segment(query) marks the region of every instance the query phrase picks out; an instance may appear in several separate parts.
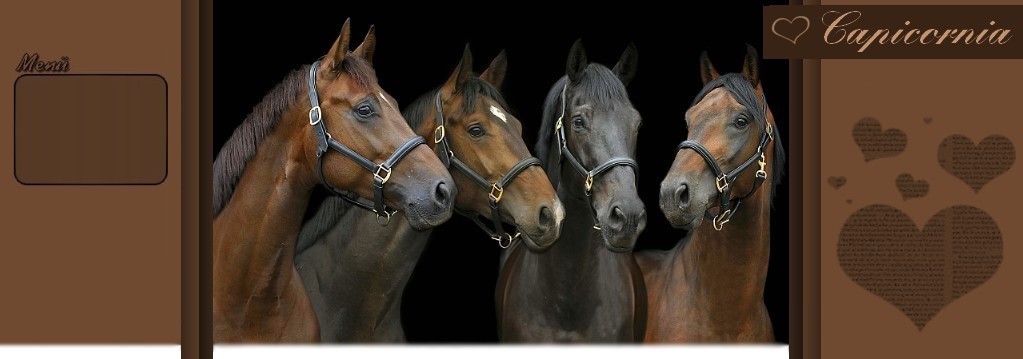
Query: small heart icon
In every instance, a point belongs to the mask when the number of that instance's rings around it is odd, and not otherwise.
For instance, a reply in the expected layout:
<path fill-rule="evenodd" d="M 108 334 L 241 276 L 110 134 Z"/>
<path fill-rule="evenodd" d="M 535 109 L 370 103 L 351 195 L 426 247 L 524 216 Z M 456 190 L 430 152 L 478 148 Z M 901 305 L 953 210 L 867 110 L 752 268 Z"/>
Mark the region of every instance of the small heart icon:
<path fill-rule="evenodd" d="M 774 21 L 771 28 L 774 34 L 795 44 L 802 35 L 807 32 L 810 26 L 810 20 L 805 16 L 797 16 L 791 19 L 785 18 L 779 18 Z M 781 23 L 780 30 L 779 27 L 779 23 Z M 796 20 L 802 20 L 798 22 L 798 24 Z"/>
<path fill-rule="evenodd" d="M 903 173 L 898 176 L 896 180 L 896 185 L 902 196 L 904 201 L 913 198 L 925 197 L 929 191 L 929 183 L 924 180 L 915 180 L 911 174 Z"/>
<path fill-rule="evenodd" d="M 853 136 L 855 141 L 860 148 L 867 162 L 876 159 L 895 156 L 901 153 L 905 149 L 907 142 L 907 137 L 905 133 L 898 129 L 893 128 L 883 131 L 880 123 L 877 119 L 870 117 L 865 117 L 857 122 L 853 129 Z"/>
<path fill-rule="evenodd" d="M 925 124 L 930 124 L 933 120 L 933 118 L 929 117 L 924 117 L 923 120 Z"/>
<path fill-rule="evenodd" d="M 838 189 L 845 185 L 847 180 L 844 176 L 830 176 L 827 183 L 837 190 Z"/>
<path fill-rule="evenodd" d="M 992 277 L 1000 266 L 1003 256 L 1003 241 L 998 226 L 988 214 L 976 207 L 959 205 L 944 209 L 929 219 L 921 232 L 907 215 L 898 209 L 887 205 L 870 205 L 855 212 L 846 221 L 841 231 L 838 246 L 838 259 L 843 271 L 860 286 L 900 309 L 920 331 L 946 306 L 975 289 Z"/>
<path fill-rule="evenodd" d="M 992 135 L 985 138 L 976 146 L 968 137 L 961 135 L 953 135 L 944 139 L 939 146 L 938 153 L 938 160 L 941 167 L 946 171 L 963 181 L 976 192 L 992 180 L 1004 173 L 1013 165 L 1015 158 L 1015 150 L 1011 141 L 1006 137 L 999 135 Z"/>

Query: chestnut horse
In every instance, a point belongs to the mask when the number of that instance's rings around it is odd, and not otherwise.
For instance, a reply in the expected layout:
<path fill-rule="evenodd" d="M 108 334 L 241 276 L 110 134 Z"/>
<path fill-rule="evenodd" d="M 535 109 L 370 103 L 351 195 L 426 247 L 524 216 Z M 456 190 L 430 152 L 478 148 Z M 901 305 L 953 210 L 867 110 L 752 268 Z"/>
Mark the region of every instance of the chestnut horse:
<path fill-rule="evenodd" d="M 688 229 L 690 234 L 669 251 L 642 251 L 635 254 L 643 271 L 648 292 L 648 318 L 645 342 L 770 342 L 774 340 L 771 321 L 763 300 L 770 250 L 770 213 L 774 186 L 782 176 L 784 152 L 773 116 L 765 99 L 760 81 L 757 50 L 748 47 L 742 72 L 719 76 L 705 53 L 701 56 L 702 77 L 705 86 L 685 115 L 689 138 L 681 144 L 671 169 L 661 185 L 660 207 L 673 227 Z M 710 226 L 703 222 L 705 217 L 711 221 Z"/>
<path fill-rule="evenodd" d="M 423 138 L 415 135 L 399 112 L 393 99 L 380 88 L 370 64 L 376 41 L 373 29 L 353 53 L 349 51 L 350 24 L 346 21 L 338 38 L 323 60 L 294 72 L 268 94 L 231 136 L 218 155 L 214 164 L 213 280 L 213 327 L 215 342 L 308 342 L 320 340 L 319 327 L 308 296 L 294 265 L 296 239 L 313 189 L 318 183 L 334 191 L 348 191 L 375 201 L 372 205 L 357 202 L 382 216 L 390 216 L 397 207 L 405 212 L 412 227 L 420 230 L 436 226 L 450 218 L 452 211 L 453 181 L 441 162 L 423 144 Z"/>
<path fill-rule="evenodd" d="M 522 246 L 514 246 L 502 255 L 502 267 L 496 295 L 500 339 L 509 342 L 608 342 L 637 341 L 642 338 L 645 319 L 645 291 L 640 273 L 631 252 L 646 223 L 646 212 L 637 192 L 636 139 L 642 118 L 629 99 L 626 86 L 635 75 L 637 64 L 636 48 L 631 43 L 613 69 L 587 61 L 581 41 L 577 41 L 570 50 L 566 74 L 550 90 L 544 108 L 544 117 L 536 149 L 567 210 L 565 224 L 558 242 L 544 253 L 524 251 Z"/>
<path fill-rule="evenodd" d="M 428 143 L 449 167 L 458 190 L 455 202 L 457 212 L 472 216 L 483 215 L 497 224 L 503 221 L 518 227 L 527 246 L 539 250 L 549 247 L 559 235 L 564 210 L 545 174 L 521 138 L 522 124 L 510 112 L 499 90 L 505 77 L 508 60 L 502 51 L 479 76 L 472 74 L 472 55 L 467 45 L 459 64 L 441 87 L 425 94 L 408 106 L 403 113 L 410 126 L 420 135 L 434 138 Z M 400 314 L 403 292 L 425 248 L 431 231 L 414 231 L 405 220 L 394 221 L 386 226 L 379 226 L 371 212 L 347 211 L 344 201 L 330 198 L 304 226 L 300 235 L 296 262 L 319 319 L 322 340 L 334 342 L 400 342 L 405 340 Z M 503 225 L 495 229 L 484 227 L 490 236 L 504 246 L 519 236 L 503 231 Z"/>

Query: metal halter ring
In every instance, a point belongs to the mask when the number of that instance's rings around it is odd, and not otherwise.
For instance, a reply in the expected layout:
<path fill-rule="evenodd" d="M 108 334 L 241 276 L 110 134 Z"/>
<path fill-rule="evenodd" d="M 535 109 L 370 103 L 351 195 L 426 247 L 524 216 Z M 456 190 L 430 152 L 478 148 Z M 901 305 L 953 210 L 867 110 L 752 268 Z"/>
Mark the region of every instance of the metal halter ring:
<path fill-rule="evenodd" d="M 490 192 L 489 193 L 490 198 L 495 204 L 500 202 L 503 195 L 504 189 L 498 183 L 494 183 L 491 188 Z"/>
<path fill-rule="evenodd" d="M 593 182 L 594 179 L 592 174 L 588 174 L 587 177 L 584 182 L 585 187 L 585 191 L 586 191 L 588 195 L 592 188 Z"/>
<path fill-rule="evenodd" d="M 314 126 L 320 123 L 322 119 L 322 114 L 321 110 L 319 106 L 314 106 L 316 107 L 311 108 L 309 112 L 309 119 L 310 125 Z M 316 114 L 314 117 L 314 113 Z"/>
<path fill-rule="evenodd" d="M 723 229 L 723 225 L 729 222 L 731 218 L 724 218 L 731 213 L 731 210 L 726 210 L 726 211 L 717 216 L 714 217 L 712 223 L 715 229 L 715 230 L 719 231 Z"/>
<path fill-rule="evenodd" d="M 384 184 L 388 181 L 391 174 L 391 169 L 381 164 L 382 165 L 378 165 L 377 169 L 374 173 L 375 178 L 380 180 L 382 185 L 383 184 Z M 381 171 L 385 172 L 385 175 L 383 176 L 380 175 Z"/>
<path fill-rule="evenodd" d="M 490 238 L 498 242 L 500 248 L 507 249 L 511 244 L 513 240 L 519 238 L 522 232 L 516 232 L 514 236 L 508 232 L 503 235 L 493 236 Z"/>
<path fill-rule="evenodd" d="M 379 225 L 384 226 L 388 225 L 391 218 L 396 212 L 396 209 L 389 212 L 384 209 L 383 214 L 374 210 L 374 212 L 376 215 L 376 221 Z"/>
<path fill-rule="evenodd" d="M 723 192 L 724 190 L 728 188 L 729 184 L 727 180 L 727 175 L 723 173 L 720 177 L 716 178 L 716 186 L 719 193 Z"/>
<path fill-rule="evenodd" d="M 765 130 L 770 140 L 772 141 L 774 140 L 773 133 L 772 125 L 769 123 L 767 123 L 766 126 Z"/>
<path fill-rule="evenodd" d="M 435 128 L 434 139 L 435 144 L 439 144 L 440 142 L 444 140 L 446 134 L 445 125 L 441 125 Z"/>

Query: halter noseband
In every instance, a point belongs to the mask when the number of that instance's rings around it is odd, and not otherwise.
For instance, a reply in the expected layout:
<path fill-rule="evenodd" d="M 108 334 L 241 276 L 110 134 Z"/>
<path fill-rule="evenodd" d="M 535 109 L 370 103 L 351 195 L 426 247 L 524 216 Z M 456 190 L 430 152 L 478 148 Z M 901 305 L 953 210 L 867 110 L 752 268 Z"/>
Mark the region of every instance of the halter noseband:
<path fill-rule="evenodd" d="M 434 133 L 434 141 L 437 146 L 438 155 L 445 166 L 457 169 L 484 189 L 489 189 L 488 201 L 492 214 L 491 219 L 495 228 L 491 229 L 483 223 L 478 213 L 471 213 L 459 212 L 472 220 L 494 240 L 498 242 L 500 248 L 508 248 L 513 240 L 519 237 L 521 233 L 517 231 L 514 235 L 507 233 L 504 229 L 500 215 L 500 204 L 504 191 L 504 187 L 525 170 L 531 166 L 541 166 L 541 161 L 534 157 L 527 157 L 516 163 L 498 182 L 490 182 L 469 167 L 455 156 L 447 140 L 441 101 L 441 92 L 438 90 L 435 100 L 437 124 Z"/>
<path fill-rule="evenodd" d="M 767 103 L 762 92 L 760 108 L 753 107 L 749 104 L 741 103 L 752 111 L 757 123 L 762 125 L 763 133 L 758 144 L 756 153 L 730 172 L 725 173 L 710 152 L 699 143 L 693 140 L 685 140 L 677 147 L 677 151 L 688 148 L 693 150 L 703 158 L 714 175 L 719 199 L 719 210 L 717 215 L 712 215 L 709 211 L 705 213 L 705 217 L 712 220 L 713 227 L 719 231 L 723 229 L 724 224 L 728 222 L 735 213 L 742 201 L 752 196 L 767 178 L 765 151 L 767 146 L 774 140 L 772 125 L 766 119 Z M 750 191 L 743 196 L 733 199 L 730 196 L 731 183 L 742 173 L 751 166 L 755 162 L 760 166 L 756 172 L 754 183 Z M 724 86 L 723 82 L 710 82 L 707 86 L 712 88 L 705 88 L 701 93 L 705 94 L 714 88 Z M 731 92 L 736 99 L 742 101 L 738 95 L 727 86 L 724 87 Z M 747 81 L 743 80 L 744 86 L 751 86 Z"/>
<path fill-rule="evenodd" d="M 314 129 L 318 142 L 316 153 L 317 161 L 317 172 L 323 186 L 343 199 L 357 206 L 375 213 L 380 224 L 386 225 L 396 210 L 390 209 L 383 204 L 384 185 L 389 179 L 393 167 L 417 146 L 425 144 L 425 139 L 420 136 L 414 136 L 396 149 L 389 158 L 382 163 L 377 164 L 336 140 L 330 135 L 322 118 L 322 114 L 316 90 L 316 78 L 319 61 L 312 63 L 309 73 L 308 89 L 311 108 L 309 112 L 309 123 Z M 374 204 L 367 204 L 362 202 L 343 193 L 330 184 L 323 175 L 323 157 L 329 148 L 352 160 L 372 173 L 373 177 Z"/>
<path fill-rule="evenodd" d="M 591 193 L 594 178 L 604 173 L 617 166 L 627 166 L 632 168 L 634 172 L 638 174 L 638 163 L 631 158 L 625 157 L 616 157 L 609 159 L 591 170 L 587 170 L 579 160 L 572 153 L 569 148 L 565 131 L 563 124 L 563 119 L 567 111 L 568 105 L 566 94 L 568 85 L 567 81 L 561 92 L 561 113 L 556 122 L 555 127 L 555 132 L 559 145 L 559 158 L 563 157 L 567 158 L 572 167 L 584 177 L 584 193 L 592 213 L 592 217 L 594 222 L 593 229 L 600 231 L 602 229 L 596 211 L 593 207 Z"/>

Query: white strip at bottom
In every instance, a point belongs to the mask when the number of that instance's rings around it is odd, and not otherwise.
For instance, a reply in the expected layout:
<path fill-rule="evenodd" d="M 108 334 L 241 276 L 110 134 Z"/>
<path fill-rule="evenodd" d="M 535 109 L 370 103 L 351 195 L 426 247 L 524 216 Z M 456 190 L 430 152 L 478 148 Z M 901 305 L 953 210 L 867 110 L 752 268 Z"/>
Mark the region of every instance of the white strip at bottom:
<path fill-rule="evenodd" d="M 304 346 L 280 345 L 214 345 L 214 359 L 264 359 L 299 358 L 306 359 L 329 358 L 366 358 L 381 359 L 385 358 L 448 359 L 500 359 L 579 358 L 594 359 L 605 358 L 624 359 L 631 358 L 654 359 L 664 358 L 677 359 L 681 358 L 692 359 L 710 358 L 717 359 L 747 358 L 768 359 L 789 359 L 789 345 L 783 345 L 514 345 L 399 345 L 326 345 Z"/>
<path fill-rule="evenodd" d="M 81 359 L 181 359 L 181 348 L 180 344 L 126 345 L 66 345 L 62 344 L 50 345 L 6 345 L 0 345 L 0 358 L 7 359 L 64 359 L 68 358 Z"/>

